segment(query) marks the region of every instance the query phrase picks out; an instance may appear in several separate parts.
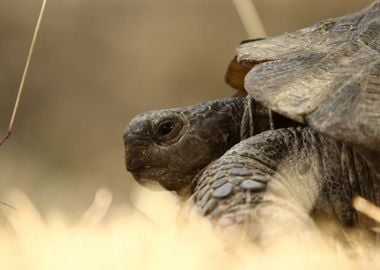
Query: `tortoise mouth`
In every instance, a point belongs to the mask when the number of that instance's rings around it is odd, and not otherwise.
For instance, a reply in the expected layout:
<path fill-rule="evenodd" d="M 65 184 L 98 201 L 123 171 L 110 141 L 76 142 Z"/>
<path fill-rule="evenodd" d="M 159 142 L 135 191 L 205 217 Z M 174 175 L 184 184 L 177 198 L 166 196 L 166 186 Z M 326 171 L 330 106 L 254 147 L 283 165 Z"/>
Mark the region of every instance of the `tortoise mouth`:
<path fill-rule="evenodd" d="M 132 173 L 137 183 L 141 186 L 150 190 L 155 191 L 161 191 L 165 188 L 157 181 L 142 177 L 136 175 Z"/>
<path fill-rule="evenodd" d="M 131 168 L 127 168 L 127 169 L 133 176 L 138 182 L 146 182 L 148 181 L 153 182 L 157 182 L 159 178 L 165 174 L 164 168 L 147 165 L 142 165 L 137 167 Z"/>
<path fill-rule="evenodd" d="M 166 183 L 171 182 L 168 179 L 167 175 L 168 173 L 166 168 L 146 165 L 127 171 L 130 171 L 136 181 L 141 185 L 149 189 L 156 190 L 157 190 L 159 185 L 160 186 L 168 190 L 176 190 L 169 184 Z"/>
<path fill-rule="evenodd" d="M 168 171 L 168 167 L 161 167 L 145 165 L 140 167 L 133 170 L 129 170 L 133 176 L 136 181 L 141 185 L 149 189 L 155 190 L 159 189 L 158 186 L 160 186 L 165 189 L 171 191 L 177 191 L 183 188 L 188 185 L 186 179 L 188 178 L 180 172 Z"/>
<path fill-rule="evenodd" d="M 138 173 L 146 171 L 152 168 L 156 168 L 155 167 L 148 165 L 139 164 L 135 166 L 130 166 L 132 165 L 127 164 L 127 171 L 131 172 L 132 174 L 137 173 L 138 175 Z"/>

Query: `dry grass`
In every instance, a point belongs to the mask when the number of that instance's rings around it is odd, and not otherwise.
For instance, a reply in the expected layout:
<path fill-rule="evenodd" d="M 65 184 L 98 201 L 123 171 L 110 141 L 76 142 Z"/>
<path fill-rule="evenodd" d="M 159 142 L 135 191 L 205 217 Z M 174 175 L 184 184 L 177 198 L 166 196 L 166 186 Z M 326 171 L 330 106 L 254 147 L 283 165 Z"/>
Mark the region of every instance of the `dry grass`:
<path fill-rule="evenodd" d="M 344 249 L 342 245 L 328 237 L 322 237 L 318 232 L 296 239 L 286 239 L 280 240 L 264 250 L 247 243 L 227 242 L 214 232 L 207 222 L 193 218 L 189 221 L 184 214 L 179 202 L 169 193 L 143 191 L 133 199 L 134 208 L 128 205 L 109 208 L 112 196 L 104 190 L 97 193 L 93 204 L 80 220 L 74 224 L 67 221 L 64 214 L 58 211 L 48 214 L 43 217 L 23 193 L 19 191 L 9 191 L 7 199 L 17 210 L 12 210 L 3 206 L 4 222 L 0 229 L 0 262 L 3 269 L 126 269 L 268 269 L 378 269 L 380 265 L 380 258 L 376 257 L 376 250 L 372 249 L 364 242 L 359 242 L 354 237 L 355 247 L 349 251 Z"/>
<path fill-rule="evenodd" d="M 353 201 L 353 205 L 357 211 L 359 211 L 370 217 L 377 222 L 380 222 L 380 208 L 375 205 L 367 200 L 359 196 L 357 196 Z"/>
<path fill-rule="evenodd" d="M 19 105 L 20 101 L 23 91 L 27 74 L 28 74 L 30 64 L 34 49 L 43 16 L 47 0 L 43 0 L 40 12 L 35 28 L 31 44 L 29 50 L 25 65 L 21 79 L 17 94 L 16 100 L 13 109 L 12 114 L 7 131 L 3 138 L 0 141 L 0 146 L 11 136 L 12 130 Z"/>
<path fill-rule="evenodd" d="M 5 201 L 15 207 L 15 210 L 3 205 L 3 222 L 0 226 L 0 264 L 2 269 L 82 269 L 166 269 L 280 269 L 379 269 L 380 259 L 376 257 L 376 251 L 365 242 L 354 236 L 350 240 L 354 245 L 351 250 L 345 249 L 339 242 L 335 242 L 331 237 L 321 236 L 318 231 L 295 239 L 283 238 L 265 249 L 260 248 L 252 244 L 235 241 L 231 242 L 217 234 L 205 220 L 194 217 L 188 220 L 179 202 L 168 193 L 155 193 L 143 191 L 133 199 L 134 207 L 127 205 L 111 206 L 112 195 L 104 189 L 98 192 L 93 203 L 77 222 L 73 223 L 67 214 L 58 210 L 48 213 L 39 212 L 25 194 L 17 190 L 9 192 Z M 263 35 L 250 30 L 251 35 Z M 97 76 L 90 72 L 92 78 Z M 119 36 L 115 35 L 118 43 Z M 101 125 L 102 131 L 105 125 Z M 102 67 L 101 71 L 107 69 Z"/>

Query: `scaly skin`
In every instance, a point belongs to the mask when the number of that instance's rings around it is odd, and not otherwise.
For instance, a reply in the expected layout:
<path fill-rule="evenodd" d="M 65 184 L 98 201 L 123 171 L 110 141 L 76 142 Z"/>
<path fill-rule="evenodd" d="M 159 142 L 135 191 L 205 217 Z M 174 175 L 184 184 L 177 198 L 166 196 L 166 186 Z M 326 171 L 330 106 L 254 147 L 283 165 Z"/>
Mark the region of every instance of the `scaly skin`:
<path fill-rule="evenodd" d="M 326 137 L 309 128 L 301 127 L 293 128 L 298 124 L 274 114 L 275 128 L 283 128 L 269 131 L 269 120 L 266 109 L 249 98 L 231 98 L 202 103 L 190 107 L 149 112 L 136 116 L 126 129 L 124 134 L 126 161 L 127 169 L 132 172 L 137 181 L 144 184 L 149 180 L 158 182 L 166 189 L 175 191 L 179 194 L 190 194 L 197 208 L 215 224 L 222 227 L 243 224 L 250 228 L 255 224 L 255 232 L 266 230 L 269 219 L 283 227 L 284 223 L 297 222 L 302 225 L 310 224 L 308 218 L 323 215 L 337 219 L 346 226 L 363 224 L 367 221 L 355 212 L 351 205 L 353 195 L 360 195 L 379 205 L 380 186 L 375 176 L 361 156 L 348 145 Z M 276 215 L 272 216 L 273 209 L 280 209 L 284 215 L 280 218 Z M 262 228 L 257 230 L 260 223 Z"/>
<path fill-rule="evenodd" d="M 370 7 L 358 13 L 334 19 L 328 19 L 298 31 L 271 38 L 244 43 L 238 48 L 237 57 L 227 75 L 228 81 L 260 102 L 265 108 L 249 98 L 219 100 L 181 109 L 165 110 L 143 114 L 134 119 L 125 132 L 126 157 L 127 169 L 132 172 L 138 181 L 147 178 L 158 182 L 166 188 L 182 194 L 184 190 L 193 195 L 192 199 L 198 208 L 218 226 L 225 227 L 241 224 L 259 238 L 272 233 L 272 227 L 293 229 L 288 224 L 296 223 L 302 226 L 313 223 L 309 217 L 323 215 L 338 219 L 343 225 L 365 224 L 365 219 L 355 212 L 351 205 L 353 195 L 360 195 L 380 206 L 380 157 L 379 76 L 380 72 L 379 49 L 380 1 L 375 1 Z M 275 130 L 270 131 L 266 107 L 313 128 L 294 128 L 295 124 L 276 114 L 273 118 Z"/>
<path fill-rule="evenodd" d="M 272 228 L 269 223 L 285 230 L 296 224 L 307 227 L 310 221 L 308 217 L 326 216 L 332 219 L 336 219 L 345 226 L 351 226 L 359 224 L 368 225 L 368 220 L 353 209 L 352 202 L 353 196 L 360 195 L 380 206 L 380 183 L 369 169 L 364 160 L 351 147 L 319 134 L 309 128 L 298 127 L 268 131 L 252 137 L 241 142 L 228 151 L 220 158 L 209 165 L 195 180 L 195 186 L 192 200 L 200 210 L 202 214 L 208 217 L 216 226 L 225 228 L 230 226 L 243 225 L 249 232 L 249 236 L 260 239 L 271 234 Z"/>

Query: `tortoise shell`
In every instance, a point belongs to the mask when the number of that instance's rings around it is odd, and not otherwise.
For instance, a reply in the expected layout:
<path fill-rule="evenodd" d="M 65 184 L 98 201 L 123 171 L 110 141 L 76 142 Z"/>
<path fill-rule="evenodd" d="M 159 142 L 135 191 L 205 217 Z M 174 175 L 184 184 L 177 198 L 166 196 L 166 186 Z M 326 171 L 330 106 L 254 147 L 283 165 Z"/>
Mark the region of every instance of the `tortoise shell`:
<path fill-rule="evenodd" d="M 230 64 L 226 76 L 226 81 L 233 87 L 246 92 L 263 105 L 289 118 L 308 125 L 317 131 L 337 139 L 371 150 L 380 151 L 380 1 L 376 1 L 366 9 L 357 13 L 338 18 L 324 20 L 304 29 L 274 37 L 244 42 L 237 48 L 237 54 Z"/>

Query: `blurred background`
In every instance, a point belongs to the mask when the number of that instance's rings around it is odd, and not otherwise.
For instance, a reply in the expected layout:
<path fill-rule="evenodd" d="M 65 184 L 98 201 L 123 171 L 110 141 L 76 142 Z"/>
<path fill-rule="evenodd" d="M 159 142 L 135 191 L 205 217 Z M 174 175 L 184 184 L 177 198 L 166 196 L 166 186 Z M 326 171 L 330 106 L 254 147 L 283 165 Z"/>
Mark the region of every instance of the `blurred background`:
<path fill-rule="evenodd" d="M 74 217 L 83 212 L 91 202 L 96 191 L 101 187 L 107 187 L 112 191 L 116 202 L 128 202 L 136 187 L 131 176 L 125 170 L 123 159 L 122 131 L 134 115 L 149 110 L 188 105 L 207 100 L 230 96 L 234 93 L 224 82 L 224 73 L 237 45 L 247 36 L 232 1 L 208 0 L 49 0 L 46 9 L 12 137 L 0 149 L 0 195 L 14 187 L 24 190 L 40 210 L 47 211 L 57 208 L 64 209 Z M 37 17 L 42 1 L 32 0 L 0 0 L 0 130 L 2 135 L 6 131 Z M 305 27 L 321 19 L 340 16 L 357 11 L 369 4 L 371 0 L 253 0 L 268 35 L 275 35 Z"/>

